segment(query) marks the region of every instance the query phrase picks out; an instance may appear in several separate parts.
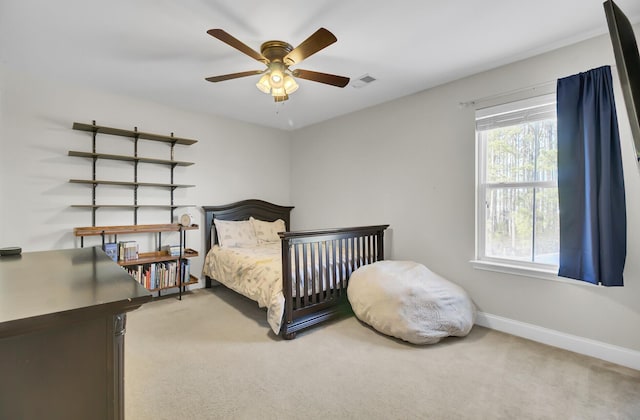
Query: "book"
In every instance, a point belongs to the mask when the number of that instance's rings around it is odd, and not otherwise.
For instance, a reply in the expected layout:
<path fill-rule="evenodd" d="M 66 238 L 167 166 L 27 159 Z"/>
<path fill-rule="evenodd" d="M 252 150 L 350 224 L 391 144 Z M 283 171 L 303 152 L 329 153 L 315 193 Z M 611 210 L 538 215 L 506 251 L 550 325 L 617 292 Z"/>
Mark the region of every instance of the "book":
<path fill-rule="evenodd" d="M 190 282 L 190 260 L 186 259 L 182 261 L 181 274 L 181 282 L 182 284 Z"/>
<path fill-rule="evenodd" d="M 118 244 L 114 242 L 112 243 L 104 243 L 103 245 L 103 249 L 106 254 L 114 261 L 118 261 Z"/>

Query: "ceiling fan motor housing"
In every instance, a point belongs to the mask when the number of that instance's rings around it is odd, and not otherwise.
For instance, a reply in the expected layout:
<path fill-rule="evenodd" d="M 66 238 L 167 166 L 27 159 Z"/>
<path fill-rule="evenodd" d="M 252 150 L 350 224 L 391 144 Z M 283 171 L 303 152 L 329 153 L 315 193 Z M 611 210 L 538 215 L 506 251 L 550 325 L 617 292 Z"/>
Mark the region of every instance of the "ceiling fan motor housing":
<path fill-rule="evenodd" d="M 293 50 L 293 47 L 289 44 L 285 42 L 273 40 L 265 42 L 261 45 L 261 54 L 271 62 L 275 62 L 279 61 L 282 62 L 284 57 Z"/>

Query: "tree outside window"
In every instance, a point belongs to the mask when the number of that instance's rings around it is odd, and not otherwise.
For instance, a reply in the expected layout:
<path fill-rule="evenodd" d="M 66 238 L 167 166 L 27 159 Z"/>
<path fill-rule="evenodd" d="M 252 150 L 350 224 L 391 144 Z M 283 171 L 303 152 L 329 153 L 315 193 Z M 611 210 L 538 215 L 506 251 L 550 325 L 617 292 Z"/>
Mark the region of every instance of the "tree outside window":
<path fill-rule="evenodd" d="M 555 104 L 546 104 L 521 109 L 515 102 L 511 111 L 477 118 L 478 162 L 478 259 L 557 266 L 559 247 L 559 221 L 557 183 L 557 142 Z"/>

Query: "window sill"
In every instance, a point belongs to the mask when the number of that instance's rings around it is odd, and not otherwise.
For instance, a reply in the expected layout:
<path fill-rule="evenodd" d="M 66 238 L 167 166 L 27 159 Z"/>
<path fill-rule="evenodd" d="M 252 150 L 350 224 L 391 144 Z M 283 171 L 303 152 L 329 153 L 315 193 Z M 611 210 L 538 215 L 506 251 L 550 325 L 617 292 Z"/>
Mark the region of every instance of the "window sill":
<path fill-rule="evenodd" d="M 591 283 L 572 279 L 558 276 L 557 274 L 557 270 L 551 270 L 539 268 L 527 267 L 490 261 L 476 260 L 471 260 L 470 262 L 475 269 L 498 272 L 515 275 L 554 281 L 575 285 L 581 285 L 593 287 L 601 287 Z"/>

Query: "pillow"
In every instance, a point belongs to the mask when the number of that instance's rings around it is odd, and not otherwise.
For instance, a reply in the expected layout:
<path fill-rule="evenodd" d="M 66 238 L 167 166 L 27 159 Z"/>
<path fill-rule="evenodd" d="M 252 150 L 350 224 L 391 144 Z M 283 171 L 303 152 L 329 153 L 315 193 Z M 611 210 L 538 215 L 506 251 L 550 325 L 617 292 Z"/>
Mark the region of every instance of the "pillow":
<path fill-rule="evenodd" d="M 255 235 L 257 239 L 260 244 L 278 242 L 280 241 L 280 237 L 278 236 L 278 232 L 282 232 L 286 231 L 285 222 L 281 219 L 271 222 L 264 221 L 250 217 L 250 221 L 252 224 L 255 231 Z"/>
<path fill-rule="evenodd" d="M 214 222 L 220 247 L 253 247 L 258 245 L 258 241 L 252 224 L 250 221 L 227 221 L 214 219 Z"/>

